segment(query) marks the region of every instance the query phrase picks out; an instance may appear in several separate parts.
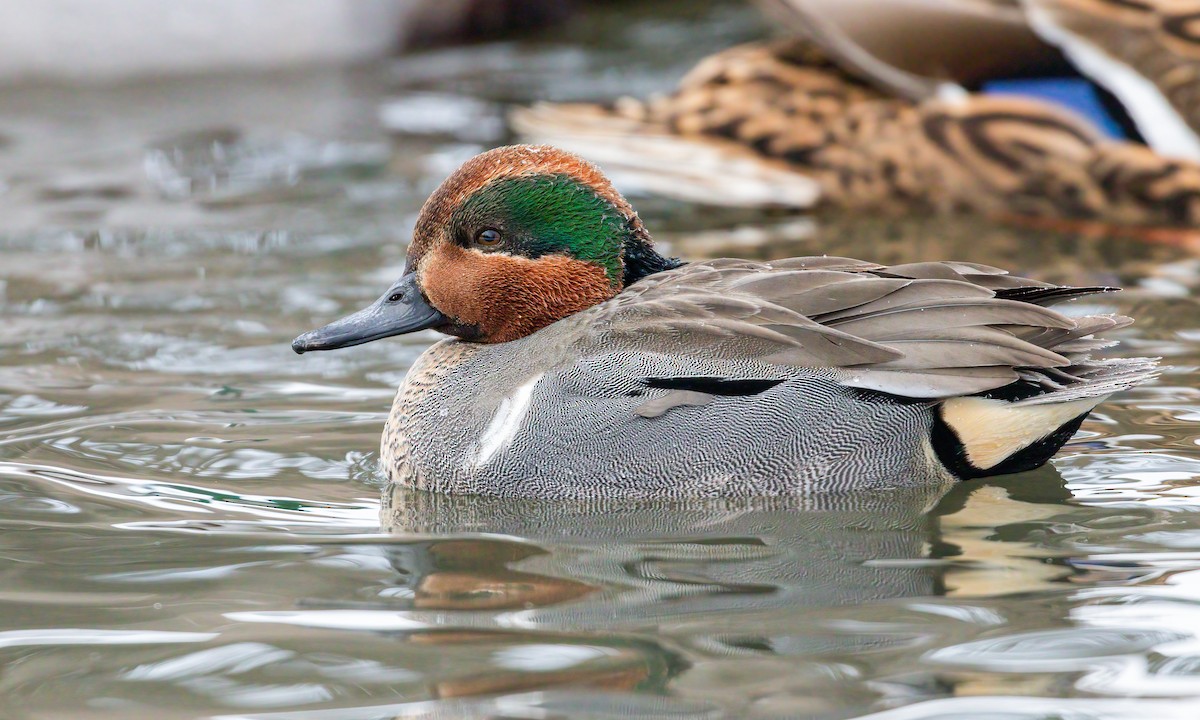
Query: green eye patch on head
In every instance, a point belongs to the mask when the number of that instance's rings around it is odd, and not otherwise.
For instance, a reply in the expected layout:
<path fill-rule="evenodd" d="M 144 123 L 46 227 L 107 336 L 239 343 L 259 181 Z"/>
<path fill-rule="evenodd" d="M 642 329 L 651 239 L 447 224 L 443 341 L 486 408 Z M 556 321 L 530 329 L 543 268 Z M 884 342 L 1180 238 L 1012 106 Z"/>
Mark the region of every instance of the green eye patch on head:
<path fill-rule="evenodd" d="M 523 177 L 511 177 L 493 181 L 468 198 L 453 215 L 452 226 L 459 242 L 470 243 L 476 234 L 486 229 L 499 230 L 502 240 L 499 249 L 517 255 L 534 258 L 550 254 L 562 254 L 601 266 L 615 286 L 621 283 L 623 272 L 622 255 L 625 245 L 636 233 L 633 223 L 615 207 L 585 184 L 566 175 L 536 175 Z"/>

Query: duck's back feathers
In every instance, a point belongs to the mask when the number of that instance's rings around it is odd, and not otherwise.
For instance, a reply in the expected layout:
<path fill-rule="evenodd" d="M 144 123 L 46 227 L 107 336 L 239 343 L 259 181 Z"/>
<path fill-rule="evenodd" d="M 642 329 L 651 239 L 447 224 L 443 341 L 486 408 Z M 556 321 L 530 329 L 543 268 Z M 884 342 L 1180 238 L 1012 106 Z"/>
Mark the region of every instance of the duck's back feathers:
<path fill-rule="evenodd" d="M 585 105 L 540 105 L 514 112 L 511 121 L 520 134 L 567 147 L 606 164 L 626 187 L 711 204 L 810 207 L 816 204 L 866 208 L 972 210 L 994 215 L 1093 221 L 1121 225 L 1200 225 L 1200 165 L 1158 155 L 1142 145 L 1108 141 L 1087 121 L 1050 103 L 1024 98 L 960 94 L 933 97 L 917 102 L 882 92 L 837 66 L 807 40 L 793 40 L 782 43 L 736 47 L 706 59 L 687 76 L 673 94 L 644 102 L 625 98 L 609 107 Z"/>
<path fill-rule="evenodd" d="M 704 59 L 684 77 L 674 93 L 645 102 L 625 97 L 608 107 L 580 104 L 541 104 L 513 111 L 510 118 L 514 128 L 524 136 L 552 142 L 597 159 L 631 191 L 650 191 L 679 199 L 719 205 L 807 207 L 836 201 L 836 179 L 817 170 L 812 161 L 813 154 L 838 144 L 848 112 L 867 103 L 885 103 L 879 111 L 893 115 L 906 106 L 833 65 L 821 51 L 805 40 L 735 47 Z"/>
<path fill-rule="evenodd" d="M 625 348 L 666 353 L 698 353 L 714 358 L 780 367 L 826 369 L 839 384 L 908 398 L 939 399 L 985 392 L 1020 383 L 1030 397 L 1070 388 L 1077 399 L 1095 388 L 1095 395 L 1111 393 L 1114 386 L 1129 386 L 1146 375 L 1152 365 L 1131 373 L 1119 362 L 1096 363 L 1088 358 L 1092 333 L 1121 326 L 1129 320 L 1119 316 L 1069 317 L 1045 306 L 1110 289 L 1061 287 L 1009 275 L 989 266 L 955 262 L 923 263 L 886 267 L 843 258 L 817 257 L 766 263 L 724 260 L 693 264 L 637 282 L 619 297 L 577 317 L 577 347 Z"/>

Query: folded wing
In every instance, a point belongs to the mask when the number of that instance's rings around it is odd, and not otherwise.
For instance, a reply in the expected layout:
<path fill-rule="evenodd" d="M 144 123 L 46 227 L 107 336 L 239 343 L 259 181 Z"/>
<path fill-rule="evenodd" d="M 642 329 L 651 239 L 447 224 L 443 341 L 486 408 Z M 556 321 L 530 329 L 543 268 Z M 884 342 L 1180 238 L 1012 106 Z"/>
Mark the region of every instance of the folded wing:
<path fill-rule="evenodd" d="M 769 365 L 827 369 L 840 384 L 912 398 L 937 399 L 1004 390 L 1007 400 L 1030 403 L 1050 401 L 1043 396 L 1067 392 L 1077 398 L 1107 394 L 1137 382 L 1153 371 L 1154 361 L 1092 360 L 1088 353 L 1107 344 L 1092 337 L 1095 333 L 1127 325 L 1130 319 L 1113 315 L 1067 317 L 1046 305 L 1113 289 L 1061 287 L 1013 276 L 984 265 L 951 262 L 923 263 L 887 267 L 845 258 L 815 257 L 764 263 L 723 259 L 695 264 L 645 279 L 597 310 L 602 315 L 587 332 L 605 335 L 591 341 L 731 360 L 750 360 Z"/>

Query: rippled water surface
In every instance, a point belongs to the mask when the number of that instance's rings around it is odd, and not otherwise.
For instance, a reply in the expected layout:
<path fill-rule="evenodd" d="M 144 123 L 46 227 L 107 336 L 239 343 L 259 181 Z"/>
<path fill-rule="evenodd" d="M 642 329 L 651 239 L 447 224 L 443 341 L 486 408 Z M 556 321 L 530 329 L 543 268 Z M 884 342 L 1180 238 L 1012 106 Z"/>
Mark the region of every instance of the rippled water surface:
<path fill-rule="evenodd" d="M 712 212 L 641 199 L 646 224 L 678 255 L 770 257 L 826 252 L 897 262 L 948 257 L 1002 265 L 1052 281 L 1126 286 L 1087 308 L 1136 315 L 1118 353 L 1164 355 L 1163 377 L 1103 405 L 1051 465 L 1035 472 L 934 491 L 780 500 L 608 506 L 431 497 L 383 487 L 376 442 L 395 387 L 431 333 L 298 358 L 286 345 L 293 335 L 373 300 L 397 275 L 418 203 L 462 158 L 505 139 L 504 103 L 550 98 L 599 98 L 663 88 L 702 53 L 760 33 L 755 17 L 737 6 L 692 4 L 637 17 L 598 16 L 556 35 L 433 53 L 363 70 L 185 80 L 102 90 L 35 88 L 3 91 L 0 115 L 0 716 L 18 718 L 282 718 L 343 720 L 396 717 L 611 718 L 1200 718 L 1200 315 L 1194 296 L 1200 264 L 1196 246 L 1035 233 L 967 221 L 810 219 Z"/>

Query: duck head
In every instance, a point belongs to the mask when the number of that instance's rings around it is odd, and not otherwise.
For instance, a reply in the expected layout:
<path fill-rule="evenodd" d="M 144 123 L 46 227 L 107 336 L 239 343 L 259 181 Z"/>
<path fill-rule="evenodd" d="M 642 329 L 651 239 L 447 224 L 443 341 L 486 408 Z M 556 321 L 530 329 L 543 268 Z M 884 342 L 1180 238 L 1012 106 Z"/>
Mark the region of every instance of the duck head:
<path fill-rule="evenodd" d="M 646 275 L 678 266 L 680 262 L 658 255 L 637 213 L 593 164 L 551 146 L 518 146 L 502 147 L 473 157 L 443 182 L 422 207 L 407 254 L 405 274 L 371 306 L 293 340 L 295 352 L 336 349 L 430 328 L 474 342 L 503 342 L 524 337 L 560 319 L 612 298 L 629 284 Z"/>

